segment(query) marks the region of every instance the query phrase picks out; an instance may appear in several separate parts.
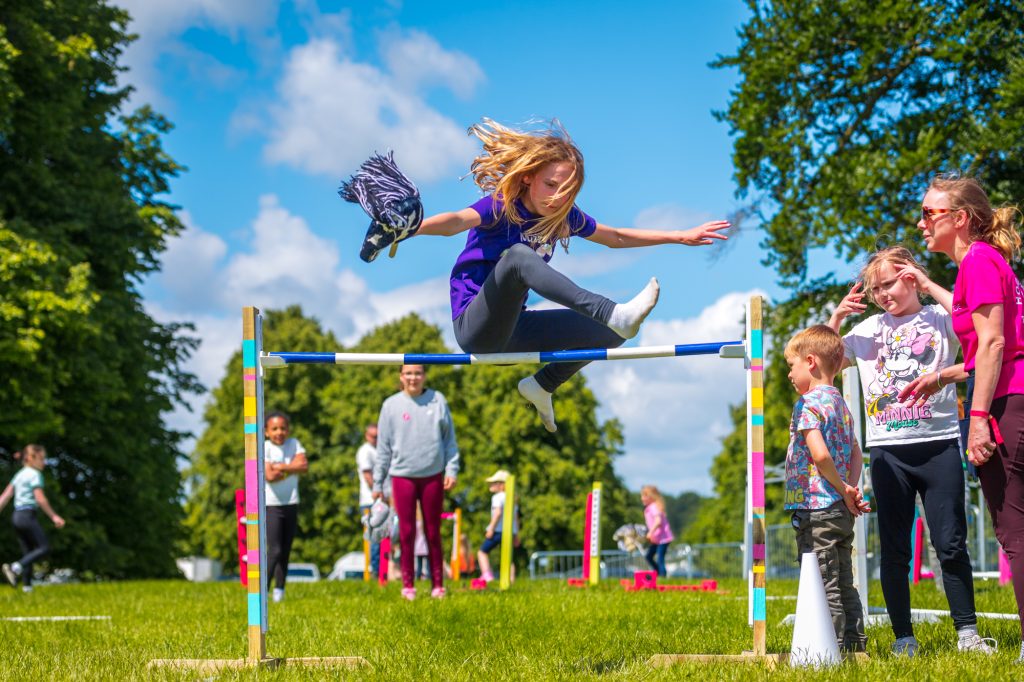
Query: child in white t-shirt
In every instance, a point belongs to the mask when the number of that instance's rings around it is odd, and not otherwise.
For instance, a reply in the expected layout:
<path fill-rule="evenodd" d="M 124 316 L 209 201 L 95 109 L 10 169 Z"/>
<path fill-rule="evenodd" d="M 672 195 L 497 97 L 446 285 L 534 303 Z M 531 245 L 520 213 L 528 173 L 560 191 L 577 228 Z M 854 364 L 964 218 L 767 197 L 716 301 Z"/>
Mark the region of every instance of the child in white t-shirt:
<path fill-rule="evenodd" d="M 866 294 L 884 311 L 860 322 L 843 337 L 846 355 L 843 367 L 857 365 L 861 382 L 867 425 L 866 445 L 870 448 L 870 470 L 878 518 L 881 553 L 881 585 L 896 641 L 892 648 L 896 654 L 913 656 L 919 647 L 911 626 L 908 578 L 916 495 L 921 495 L 933 544 L 941 564 L 942 578 L 961 651 L 993 652 L 977 633 L 972 569 L 966 545 L 965 488 L 960 452 L 957 399 L 954 383 L 963 373 L 955 364 L 959 347 L 948 310 L 952 295 L 931 281 L 906 247 L 890 247 L 873 254 L 863 269 L 860 279 L 838 305 L 828 324 L 838 332 L 847 315 L 863 313 L 868 306 L 862 301 Z M 928 393 L 908 405 L 898 401 L 899 392 L 921 376 Z M 942 304 L 923 305 L 918 296 L 923 292 Z"/>
<path fill-rule="evenodd" d="M 267 581 L 274 580 L 273 599 L 277 603 L 283 600 L 290 553 L 298 527 L 298 506 L 299 500 L 298 475 L 308 472 L 308 461 L 303 447 L 297 439 L 290 437 L 290 420 L 284 413 L 275 411 L 265 417 L 265 493 L 267 540 Z"/>
<path fill-rule="evenodd" d="M 32 592 L 32 581 L 33 563 L 47 555 L 49 551 L 49 542 L 37 519 L 37 510 L 42 510 L 51 520 L 57 529 L 64 528 L 65 520 L 54 512 L 43 491 L 43 479 L 42 472 L 45 467 L 46 450 L 40 445 L 30 444 L 14 455 L 15 461 L 23 461 L 24 465 L 0 495 L 0 511 L 12 498 L 14 508 L 12 522 L 23 551 L 23 557 L 10 564 L 4 563 L 0 569 L 13 588 L 21 581 L 23 585 L 23 592 Z"/>
<path fill-rule="evenodd" d="M 510 475 L 506 470 L 499 470 L 486 480 L 492 493 L 491 510 L 491 517 L 485 532 L 485 539 L 478 552 L 477 558 L 482 578 L 488 582 L 495 580 L 488 553 L 496 547 L 500 547 L 502 542 L 504 511 L 506 503 L 505 483 Z M 513 544 L 517 547 L 519 543 L 518 512 L 518 507 L 513 507 Z M 515 579 L 513 571 L 509 579 Z"/>

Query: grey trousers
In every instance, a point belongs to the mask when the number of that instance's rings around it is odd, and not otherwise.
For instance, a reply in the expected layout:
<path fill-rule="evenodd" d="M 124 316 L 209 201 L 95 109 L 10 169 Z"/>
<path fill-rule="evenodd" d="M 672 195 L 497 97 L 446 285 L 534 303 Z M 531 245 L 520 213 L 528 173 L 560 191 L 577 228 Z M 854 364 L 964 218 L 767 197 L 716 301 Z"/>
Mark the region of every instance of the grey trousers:
<path fill-rule="evenodd" d="M 453 323 L 456 339 L 463 351 L 470 353 L 528 352 L 619 347 L 625 340 L 605 325 L 615 305 L 613 301 L 579 287 L 544 261 L 541 257 L 525 244 L 516 244 L 507 250 L 486 280 L 480 292 Z M 547 364 L 533 376 L 544 390 L 551 392 L 574 375 L 588 362 Z M 522 309 L 530 290 L 569 309 L 530 311 Z"/>
<path fill-rule="evenodd" d="M 842 651 L 864 651 L 866 643 L 863 611 L 858 591 L 854 585 L 852 550 L 854 534 L 854 518 L 841 500 L 824 510 L 796 510 L 791 517 L 795 529 L 798 549 L 801 556 L 805 553 L 813 552 L 817 555 L 826 595 L 838 643 Z"/>

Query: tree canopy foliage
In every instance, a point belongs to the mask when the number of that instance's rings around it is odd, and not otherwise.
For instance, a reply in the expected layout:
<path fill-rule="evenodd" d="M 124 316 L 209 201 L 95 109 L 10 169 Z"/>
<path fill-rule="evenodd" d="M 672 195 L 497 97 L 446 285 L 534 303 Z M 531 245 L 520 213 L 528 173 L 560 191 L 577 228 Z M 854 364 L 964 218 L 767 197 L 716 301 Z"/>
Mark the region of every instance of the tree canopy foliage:
<path fill-rule="evenodd" d="M 594 480 L 603 482 L 604 541 L 609 547 L 615 527 L 640 513 L 637 502 L 613 472 L 613 460 L 620 452 L 622 437 L 617 421 L 597 422 L 597 402 L 580 374 L 557 391 L 555 403 L 560 422 L 557 434 L 547 434 L 531 406 L 519 397 L 516 388 L 524 367 L 475 366 L 471 367 L 429 366 L 426 385 L 444 393 L 450 405 L 463 465 L 455 490 L 447 495 L 447 508 L 462 506 L 467 531 L 475 548 L 481 543 L 490 512 L 490 494 L 484 479 L 500 467 L 515 473 L 522 517 L 522 538 L 525 548 L 582 548 L 585 498 Z M 377 421 L 382 401 L 399 389 L 396 366 L 310 366 L 290 367 L 266 372 L 265 409 L 281 409 L 291 416 L 294 434 L 303 444 L 310 460 L 310 471 L 300 479 L 300 531 L 293 550 L 294 560 L 315 562 L 325 569 L 344 553 L 362 548 L 355 455 L 366 425 Z M 241 353 L 233 355 L 204 415 L 206 427 L 197 444 L 190 476 L 193 492 L 187 504 L 185 551 L 216 557 L 228 567 L 237 567 L 233 490 L 244 486 L 241 448 L 242 400 Z M 413 314 L 378 328 L 347 349 L 296 306 L 265 313 L 264 344 L 267 350 L 378 352 L 447 352 L 439 330 Z"/>
<path fill-rule="evenodd" d="M 126 13 L 96 0 L 17 2 L 2 0 L 0 4 L 0 450 L 11 452 L 27 442 L 41 442 L 49 451 L 47 492 L 55 508 L 69 521 L 63 532 L 53 534 L 54 563 L 108 576 L 155 576 L 173 573 L 173 546 L 181 514 L 177 448 L 182 435 L 164 428 L 163 417 L 185 393 L 198 389 L 195 379 L 181 368 L 196 343 L 177 325 L 158 325 L 144 310 L 136 287 L 142 277 L 155 269 L 166 239 L 182 229 L 173 207 L 159 199 L 181 168 L 162 150 L 161 137 L 171 125 L 148 107 L 122 115 L 129 89 L 118 86 L 119 59 L 129 40 Z M 0 551 L 7 556 L 15 552 L 15 541 L 6 524 L 0 530 Z M 0 474 L 14 473 L 5 459 Z"/>
<path fill-rule="evenodd" d="M 880 247 L 900 243 L 917 252 L 935 280 L 950 287 L 955 273 L 946 256 L 925 253 L 916 225 L 921 200 L 930 177 L 939 172 L 960 172 L 980 178 L 995 203 L 1024 201 L 1024 4 L 1018 0 L 839 0 L 747 0 L 751 16 L 739 31 L 740 44 L 735 53 L 715 60 L 713 67 L 738 69 L 740 79 L 726 110 L 717 113 L 735 138 L 733 158 L 738 191 L 764 231 L 765 263 L 775 268 L 790 297 L 773 305 L 766 315 L 766 329 L 774 342 L 767 365 L 765 410 L 766 462 L 784 461 L 793 396 L 781 350 L 789 336 L 808 324 L 825 321 L 849 285 L 830 276 L 810 281 L 807 265 L 814 249 L 831 250 L 848 263 L 862 260 Z M 718 499 L 705 506 L 693 533 L 703 539 L 739 540 L 742 527 L 746 438 L 743 409 L 733 412 L 734 429 L 712 467 Z M 769 514 L 781 520 L 781 506 L 769 488 Z"/>

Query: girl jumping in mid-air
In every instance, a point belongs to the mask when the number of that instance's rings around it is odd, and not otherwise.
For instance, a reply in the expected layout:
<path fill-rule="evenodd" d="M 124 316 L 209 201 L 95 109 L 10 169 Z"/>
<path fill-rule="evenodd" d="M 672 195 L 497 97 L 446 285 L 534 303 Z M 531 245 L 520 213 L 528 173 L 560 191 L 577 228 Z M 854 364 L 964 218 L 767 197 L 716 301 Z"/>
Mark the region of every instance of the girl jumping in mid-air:
<path fill-rule="evenodd" d="M 658 300 L 659 286 L 654 277 L 634 299 L 620 305 L 598 294 L 582 289 L 548 265 L 557 242 L 567 249 L 569 237 L 579 236 L 612 248 L 651 246 L 661 244 L 708 245 L 727 236 L 718 233 L 731 225 L 726 221 L 713 221 L 685 231 L 668 231 L 614 228 L 599 223 L 574 205 L 584 179 L 584 157 L 563 128 L 556 124 L 543 131 L 521 132 L 487 119 L 469 129 L 483 144 L 483 151 L 470 166 L 476 185 L 489 194 L 468 208 L 425 218 L 417 234 L 452 236 L 469 230 L 465 247 L 453 267 L 449 286 L 456 339 L 464 351 L 472 353 L 523 352 L 616 347 L 637 334 L 640 326 Z M 551 363 L 519 383 L 519 392 L 535 406 L 547 431 L 556 431 L 551 393 L 588 363 Z M 523 309 L 529 290 L 568 309 L 531 311 Z"/>

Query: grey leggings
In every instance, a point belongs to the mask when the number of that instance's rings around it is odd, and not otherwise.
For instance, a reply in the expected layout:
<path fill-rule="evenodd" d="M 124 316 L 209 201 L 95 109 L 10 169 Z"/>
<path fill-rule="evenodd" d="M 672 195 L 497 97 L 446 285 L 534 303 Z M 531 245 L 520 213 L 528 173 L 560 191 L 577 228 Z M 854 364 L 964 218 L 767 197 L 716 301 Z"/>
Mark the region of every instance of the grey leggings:
<path fill-rule="evenodd" d="M 605 325 L 615 305 L 613 301 L 579 287 L 547 264 L 541 257 L 525 244 L 516 244 L 508 249 L 484 283 L 481 291 L 454 322 L 456 340 L 464 351 L 470 353 L 527 352 L 619 347 L 625 340 Z M 549 363 L 534 375 L 543 390 L 551 392 L 589 363 Z M 525 311 L 522 307 L 531 289 L 545 298 L 568 308 L 560 310 Z"/>

